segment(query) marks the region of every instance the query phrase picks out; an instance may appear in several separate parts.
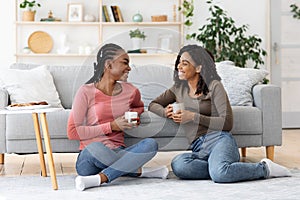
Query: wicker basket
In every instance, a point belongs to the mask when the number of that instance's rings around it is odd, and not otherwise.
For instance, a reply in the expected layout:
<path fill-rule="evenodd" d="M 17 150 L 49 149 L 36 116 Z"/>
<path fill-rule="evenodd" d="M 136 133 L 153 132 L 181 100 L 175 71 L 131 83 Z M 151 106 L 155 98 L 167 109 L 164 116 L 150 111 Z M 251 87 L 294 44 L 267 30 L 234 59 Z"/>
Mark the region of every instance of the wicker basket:
<path fill-rule="evenodd" d="M 154 15 L 156 16 L 151 16 L 152 23 L 153 22 L 162 22 L 167 21 L 167 15 Z"/>
<path fill-rule="evenodd" d="M 35 19 L 35 12 L 33 11 L 23 11 L 22 17 L 22 21 L 34 21 Z"/>

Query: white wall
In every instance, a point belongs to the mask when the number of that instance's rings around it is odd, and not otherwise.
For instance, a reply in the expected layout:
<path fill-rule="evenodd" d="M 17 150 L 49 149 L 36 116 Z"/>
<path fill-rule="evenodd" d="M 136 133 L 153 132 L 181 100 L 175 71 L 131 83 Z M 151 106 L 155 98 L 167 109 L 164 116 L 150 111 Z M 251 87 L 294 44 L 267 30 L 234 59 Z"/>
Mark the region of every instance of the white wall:
<path fill-rule="evenodd" d="M 249 24 L 249 34 L 256 34 L 263 39 L 263 48 L 268 50 L 268 42 L 269 38 L 268 34 L 268 9 L 269 1 L 267 0 L 263 1 L 259 0 L 238 0 L 240 1 L 232 0 L 216 0 L 215 2 L 225 10 L 226 10 L 228 15 L 230 16 L 236 21 L 237 25 L 245 24 Z M 15 62 L 14 54 L 16 45 L 14 44 L 15 38 L 14 28 L 15 12 L 15 1 L 11 0 L 6 2 L 7 6 L 1 8 L 0 15 L 0 23 L 4 29 L 4 37 L 1 33 L 0 42 L 1 46 L 0 61 L 0 68 L 7 68 L 13 62 Z M 195 4 L 195 9 L 194 24 L 191 28 L 191 31 L 194 32 L 201 26 L 205 23 L 205 21 L 208 16 L 208 7 L 205 0 L 194 0 Z"/>
<path fill-rule="evenodd" d="M 2 31 L 0 39 L 0 69 L 3 69 L 8 68 L 11 63 L 15 62 L 15 58 L 14 54 L 15 50 L 15 28 L 14 24 L 15 16 L 15 2 L 14 0 L 10 0 L 5 2 L 5 6 L 0 7 L 0 23 L 2 27 Z"/>

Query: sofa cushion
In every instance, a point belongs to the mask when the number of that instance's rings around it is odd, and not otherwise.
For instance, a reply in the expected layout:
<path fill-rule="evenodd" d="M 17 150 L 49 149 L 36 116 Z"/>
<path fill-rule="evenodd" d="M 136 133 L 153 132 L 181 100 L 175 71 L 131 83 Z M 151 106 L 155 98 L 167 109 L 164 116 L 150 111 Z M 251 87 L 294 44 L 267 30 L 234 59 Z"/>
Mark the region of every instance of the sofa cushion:
<path fill-rule="evenodd" d="M 252 106 L 253 104 L 252 91 L 252 87 L 262 81 L 268 73 L 267 71 L 262 69 L 244 68 L 234 66 L 234 63 L 230 61 L 223 61 L 225 62 L 216 63 L 216 68 L 218 73 L 222 79 L 221 82 L 223 83 L 224 87 L 227 92 L 231 106 Z"/>
<path fill-rule="evenodd" d="M 150 111 L 146 111 L 141 114 L 140 119 L 141 124 L 136 128 L 130 130 L 126 130 L 126 137 L 136 137 L 140 138 L 151 137 L 155 138 L 162 137 L 170 137 L 185 136 L 183 131 L 179 128 L 178 124 L 177 124 L 170 119 L 161 117 L 157 115 Z"/>
<path fill-rule="evenodd" d="M 91 66 L 48 66 L 49 71 L 50 71 L 54 78 L 54 81 L 61 99 L 63 107 L 69 110 L 72 106 L 73 98 L 75 95 L 79 87 L 85 83 L 92 77 L 93 73 L 93 67 Z"/>
<path fill-rule="evenodd" d="M 144 103 L 145 107 L 145 109 L 147 109 L 150 102 L 155 98 L 165 91 L 165 90 L 170 88 L 173 84 L 173 70 L 170 66 L 150 64 L 149 65 L 139 66 L 133 66 L 129 74 L 128 80 L 127 81 L 131 83 L 139 89 L 141 93 L 142 99 Z"/>
<path fill-rule="evenodd" d="M 7 90 L 10 96 L 11 103 L 23 103 L 34 102 L 45 101 L 54 107 L 61 107 L 61 102 L 57 91 L 51 74 L 46 68 L 46 66 L 40 66 L 33 69 L 27 70 L 11 69 L 5 70 L 1 70 L 0 75 L 0 79 L 2 80 L 4 88 Z"/>

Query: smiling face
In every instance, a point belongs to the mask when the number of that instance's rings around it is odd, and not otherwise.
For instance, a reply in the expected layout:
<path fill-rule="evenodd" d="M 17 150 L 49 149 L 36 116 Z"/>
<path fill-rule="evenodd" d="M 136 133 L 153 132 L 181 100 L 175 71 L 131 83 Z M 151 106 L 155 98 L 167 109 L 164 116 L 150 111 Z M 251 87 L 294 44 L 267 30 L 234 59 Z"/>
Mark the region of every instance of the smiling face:
<path fill-rule="evenodd" d="M 107 68 L 109 69 L 111 77 L 112 77 L 117 81 L 121 79 L 124 80 L 126 80 L 128 76 L 128 74 L 131 69 L 129 65 L 129 57 L 127 53 L 122 50 L 119 50 L 117 54 L 114 58 L 114 59 L 108 62 L 107 64 Z"/>
<path fill-rule="evenodd" d="M 187 80 L 187 81 L 191 80 L 195 80 L 199 79 L 200 67 L 201 66 L 195 67 L 195 64 L 188 52 L 185 52 L 181 55 L 180 60 L 180 61 L 177 67 L 178 67 L 178 76 L 180 80 Z"/>

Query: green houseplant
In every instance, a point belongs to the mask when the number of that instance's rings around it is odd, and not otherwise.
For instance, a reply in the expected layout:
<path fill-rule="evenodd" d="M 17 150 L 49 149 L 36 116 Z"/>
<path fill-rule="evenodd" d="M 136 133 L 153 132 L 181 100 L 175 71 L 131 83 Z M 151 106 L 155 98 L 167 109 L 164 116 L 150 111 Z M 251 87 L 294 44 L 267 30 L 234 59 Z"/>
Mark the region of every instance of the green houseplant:
<path fill-rule="evenodd" d="M 192 26 L 193 22 L 192 21 L 192 17 L 194 16 L 193 11 L 194 13 L 194 1 L 192 0 L 184 0 L 181 6 L 178 7 L 178 10 L 182 12 L 185 17 L 184 24 L 184 25 L 188 27 Z"/>
<path fill-rule="evenodd" d="M 36 11 L 35 8 L 37 7 L 41 7 L 40 3 L 37 3 L 35 0 L 31 1 L 26 0 L 22 1 L 19 5 L 20 8 L 23 9 L 24 9 L 22 16 L 22 20 L 25 21 L 34 21 Z"/>
<path fill-rule="evenodd" d="M 19 4 L 20 8 L 25 9 L 32 11 L 35 11 L 35 9 L 33 8 L 37 7 L 41 7 L 40 3 L 35 2 L 37 1 L 31 1 L 25 0 Z"/>
<path fill-rule="evenodd" d="M 132 41 L 132 46 L 133 50 L 136 50 L 141 49 L 142 41 L 145 40 L 146 36 L 144 32 L 137 28 L 133 30 L 130 30 L 129 35 Z"/>
<path fill-rule="evenodd" d="M 300 19 L 300 9 L 296 4 L 292 4 L 290 5 L 291 11 L 293 14 L 293 18 Z"/>
<path fill-rule="evenodd" d="M 227 16 L 227 13 L 221 7 L 212 4 L 212 1 L 207 1 L 206 3 L 210 4 L 209 11 L 211 16 L 206 19 L 208 23 L 204 25 L 198 29 L 198 33 L 192 33 L 186 35 L 186 39 L 194 39 L 202 44 L 206 48 L 213 53 L 217 62 L 227 60 L 234 62 L 236 66 L 242 67 L 246 67 L 247 61 L 252 61 L 254 64 L 254 68 L 258 68 L 259 65 L 264 63 L 263 57 L 267 54 L 265 50 L 260 47 L 262 40 L 255 35 L 247 35 L 248 25 L 243 25 L 239 27 L 235 26 L 235 22 L 231 17 Z M 187 7 L 192 7 L 190 6 L 183 6 L 183 9 Z M 193 3 L 192 1 L 187 3 Z M 183 12 L 184 16 L 186 14 Z"/>
<path fill-rule="evenodd" d="M 130 38 L 139 38 L 145 40 L 146 36 L 144 32 L 143 32 L 139 29 L 138 28 L 134 30 L 130 30 L 129 34 Z"/>
<path fill-rule="evenodd" d="M 227 14 L 222 8 L 216 5 L 211 5 L 209 9 L 211 16 L 207 19 L 208 23 L 199 28 L 199 33 L 192 33 L 189 38 L 195 39 L 203 44 L 203 46 L 213 53 L 217 61 L 230 60 L 234 62 L 236 66 L 242 67 L 246 67 L 247 61 L 253 61 L 254 65 L 254 68 L 258 68 L 259 65 L 264 63 L 263 57 L 267 54 L 265 50 L 259 47 L 262 41 L 258 36 L 254 35 L 247 35 L 248 25 L 243 25 L 239 27 L 235 26 L 235 21 L 230 17 Z M 206 3 L 210 4 L 213 2 L 209 1 Z"/>

